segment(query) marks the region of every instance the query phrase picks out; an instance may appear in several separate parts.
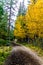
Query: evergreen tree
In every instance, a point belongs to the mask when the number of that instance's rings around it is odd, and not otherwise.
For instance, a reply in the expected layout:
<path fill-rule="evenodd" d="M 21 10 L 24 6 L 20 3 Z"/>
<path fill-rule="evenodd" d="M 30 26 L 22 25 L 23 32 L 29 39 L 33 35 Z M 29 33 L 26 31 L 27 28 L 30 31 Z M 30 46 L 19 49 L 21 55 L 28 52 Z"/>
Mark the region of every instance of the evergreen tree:
<path fill-rule="evenodd" d="M 22 3 L 20 3 L 18 14 L 18 16 L 21 15 L 25 15 L 26 11 L 25 4 L 24 6 L 24 0 L 23 1 Z"/>
<path fill-rule="evenodd" d="M 2 37 L 7 36 L 7 15 L 5 11 L 4 10 L 2 5 L 0 5 L 0 38 L 4 38 Z"/>

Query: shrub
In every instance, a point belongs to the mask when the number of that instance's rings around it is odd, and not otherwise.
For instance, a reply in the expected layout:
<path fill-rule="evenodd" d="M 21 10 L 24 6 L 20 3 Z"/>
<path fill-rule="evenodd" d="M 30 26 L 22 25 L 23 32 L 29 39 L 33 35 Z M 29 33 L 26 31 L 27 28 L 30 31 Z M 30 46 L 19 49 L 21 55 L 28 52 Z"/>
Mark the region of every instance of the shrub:
<path fill-rule="evenodd" d="M 0 39 L 0 47 L 2 45 L 6 45 L 8 41 L 3 39 Z"/>

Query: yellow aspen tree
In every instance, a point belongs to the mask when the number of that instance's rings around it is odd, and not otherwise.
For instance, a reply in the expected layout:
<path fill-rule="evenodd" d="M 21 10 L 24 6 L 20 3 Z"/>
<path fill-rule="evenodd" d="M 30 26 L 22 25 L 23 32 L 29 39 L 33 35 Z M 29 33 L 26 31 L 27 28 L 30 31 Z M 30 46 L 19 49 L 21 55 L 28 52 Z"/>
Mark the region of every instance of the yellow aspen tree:
<path fill-rule="evenodd" d="M 28 6 L 28 9 L 26 15 L 25 14 L 26 19 L 26 23 L 28 30 L 31 30 L 27 32 L 29 33 L 33 33 L 33 35 L 37 34 L 39 37 L 43 37 L 43 0 L 37 0 L 35 4 L 33 6 L 33 3 Z M 34 0 L 32 0 L 32 1 L 33 1 Z M 34 22 L 34 23 L 33 24 L 33 22 Z"/>
<path fill-rule="evenodd" d="M 14 35 L 15 37 L 24 38 L 25 37 L 25 33 L 23 27 L 22 28 L 23 20 L 23 16 L 22 15 L 18 16 L 18 17 L 15 24 Z"/>

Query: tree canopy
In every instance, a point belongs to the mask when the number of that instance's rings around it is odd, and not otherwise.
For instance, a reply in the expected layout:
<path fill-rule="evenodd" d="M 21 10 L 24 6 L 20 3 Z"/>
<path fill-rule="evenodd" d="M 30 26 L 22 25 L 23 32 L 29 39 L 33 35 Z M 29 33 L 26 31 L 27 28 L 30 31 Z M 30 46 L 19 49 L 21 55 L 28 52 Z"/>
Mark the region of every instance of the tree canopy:
<path fill-rule="evenodd" d="M 28 9 L 26 13 L 26 15 L 22 16 L 21 15 L 17 17 L 17 19 L 15 24 L 14 34 L 15 36 L 26 37 L 26 34 L 29 37 L 33 38 L 34 36 L 37 36 L 43 38 L 43 0 L 32 0 L 31 2 L 34 2 L 32 3 L 28 6 Z M 23 25 L 21 25 L 22 23 Z M 35 4 L 34 1 L 35 1 Z M 34 3 L 34 4 L 33 3 Z M 21 34 L 22 33 L 22 34 Z"/>

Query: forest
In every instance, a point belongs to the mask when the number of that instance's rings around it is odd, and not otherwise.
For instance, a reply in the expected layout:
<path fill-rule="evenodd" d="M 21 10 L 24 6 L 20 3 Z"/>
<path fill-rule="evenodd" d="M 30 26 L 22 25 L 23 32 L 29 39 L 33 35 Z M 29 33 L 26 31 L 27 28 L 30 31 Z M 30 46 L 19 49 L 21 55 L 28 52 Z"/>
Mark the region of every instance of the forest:
<path fill-rule="evenodd" d="M 26 8 L 24 1 L 25 2 L 24 0 L 22 2 L 22 3 L 16 0 L 12 1 L 14 0 L 8 0 L 8 2 L 5 0 L 0 0 L 0 65 L 3 65 L 4 60 L 6 59 L 9 54 L 10 50 L 11 51 L 13 47 L 12 45 L 14 44 L 10 42 L 14 41 L 16 43 L 24 46 L 31 49 L 33 52 L 34 50 L 34 54 L 35 52 L 43 61 L 43 0 L 29 0 Z"/>

